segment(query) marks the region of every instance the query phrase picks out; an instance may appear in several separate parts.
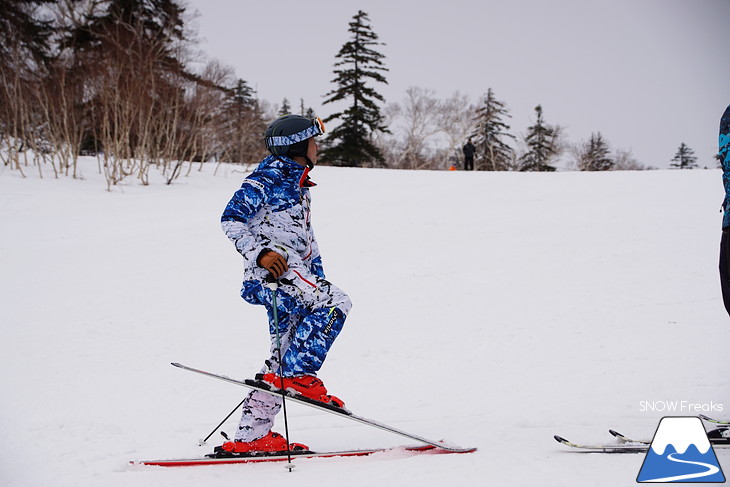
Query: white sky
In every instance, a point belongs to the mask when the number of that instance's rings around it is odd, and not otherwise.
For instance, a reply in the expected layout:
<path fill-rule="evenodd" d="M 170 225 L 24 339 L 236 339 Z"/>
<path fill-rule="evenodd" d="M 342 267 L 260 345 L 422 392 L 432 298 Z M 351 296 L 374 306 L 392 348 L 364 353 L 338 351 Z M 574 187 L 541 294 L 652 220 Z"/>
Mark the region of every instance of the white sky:
<path fill-rule="evenodd" d="M 190 11 L 198 11 L 197 25 L 201 49 L 211 57 L 235 68 L 237 77 L 247 80 L 261 98 L 278 105 L 285 96 L 298 110 L 300 97 L 323 118 L 333 111 L 332 105 L 320 105 L 324 95 L 332 89 L 333 67 L 338 49 L 349 39 L 348 23 L 360 8 L 369 14 L 372 27 L 386 45 L 379 48 L 386 57 L 388 85 L 375 85 L 388 102 L 402 101 L 409 86 L 432 89 L 444 99 L 457 90 L 470 96 L 475 103 L 490 87 L 511 112 L 512 133 L 519 136 L 533 121 L 535 105 L 542 104 L 547 122 L 564 126 L 569 142 L 585 140 L 599 130 L 614 148 L 630 149 L 641 164 L 666 168 L 682 141 L 695 150 L 699 164 L 714 167 L 719 119 L 730 100 L 730 0 L 450 0 L 446 1 L 366 0 L 275 0 L 271 1 L 187 0 Z"/>

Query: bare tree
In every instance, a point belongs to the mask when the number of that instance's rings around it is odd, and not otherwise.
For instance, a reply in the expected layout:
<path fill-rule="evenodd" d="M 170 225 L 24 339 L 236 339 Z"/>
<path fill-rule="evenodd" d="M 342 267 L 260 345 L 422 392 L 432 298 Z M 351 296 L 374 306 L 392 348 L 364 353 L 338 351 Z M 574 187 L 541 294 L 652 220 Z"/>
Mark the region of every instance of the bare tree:
<path fill-rule="evenodd" d="M 447 99 L 442 102 L 438 120 L 439 125 L 446 138 L 448 144 L 446 160 L 455 163 L 462 160 L 462 155 L 461 148 L 474 130 L 474 121 L 476 117 L 476 107 L 471 101 L 468 95 L 456 91 Z"/>
<path fill-rule="evenodd" d="M 460 149 L 474 127 L 475 106 L 470 102 L 468 96 L 456 92 L 446 100 L 437 98 L 433 90 L 416 87 L 409 87 L 402 102 L 388 104 L 383 112 L 385 122 L 391 129 L 390 138 L 381 133 L 376 141 L 385 158 L 388 167 L 407 169 L 444 169 L 460 160 Z"/>
<path fill-rule="evenodd" d="M 615 149 L 613 157 L 614 163 L 613 170 L 646 170 L 650 168 L 640 163 L 632 154 L 631 150 L 623 149 Z"/>
<path fill-rule="evenodd" d="M 433 153 L 428 154 L 428 141 L 442 131 L 438 121 L 442 103 L 435 96 L 433 90 L 416 87 L 409 87 L 406 91 L 406 96 L 403 101 L 392 105 L 389 110 L 395 122 L 395 130 L 404 138 L 398 153 L 392 163 L 396 168 L 417 169 L 430 168 L 433 163 Z"/>

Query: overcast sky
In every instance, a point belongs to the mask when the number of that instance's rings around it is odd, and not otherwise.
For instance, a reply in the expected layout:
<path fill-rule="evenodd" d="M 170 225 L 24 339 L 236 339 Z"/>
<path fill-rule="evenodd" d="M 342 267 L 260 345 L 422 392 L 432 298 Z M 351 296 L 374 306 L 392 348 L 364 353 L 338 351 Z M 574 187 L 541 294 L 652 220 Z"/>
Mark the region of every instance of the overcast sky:
<path fill-rule="evenodd" d="M 237 77 L 247 80 L 261 98 L 278 105 L 285 96 L 298 109 L 300 97 L 324 119 L 334 109 L 321 103 L 324 95 L 332 89 L 333 67 L 338 49 L 349 39 L 348 24 L 360 8 L 369 14 L 371 26 L 385 44 L 379 48 L 386 57 L 388 85 L 375 85 L 388 102 L 402 101 L 409 86 L 433 89 L 443 99 L 458 90 L 476 101 L 491 87 L 510 110 L 513 134 L 520 135 L 534 120 L 534 107 L 541 103 L 547 123 L 563 125 L 569 142 L 583 141 L 599 130 L 614 148 L 630 149 L 641 164 L 666 168 L 682 141 L 694 149 L 700 164 L 714 166 L 713 156 L 717 151 L 719 118 L 730 101 L 730 0 L 450 0 L 446 1 L 364 0 L 277 0 L 271 1 L 187 0 L 189 12 L 198 11 L 197 26 L 201 49 L 209 56 L 235 68 Z"/>

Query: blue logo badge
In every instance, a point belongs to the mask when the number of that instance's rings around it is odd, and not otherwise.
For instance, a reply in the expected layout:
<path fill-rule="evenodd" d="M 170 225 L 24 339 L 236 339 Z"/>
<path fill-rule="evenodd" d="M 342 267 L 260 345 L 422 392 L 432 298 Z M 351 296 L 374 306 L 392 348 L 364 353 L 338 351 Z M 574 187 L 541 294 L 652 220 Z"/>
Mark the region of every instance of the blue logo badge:
<path fill-rule="evenodd" d="M 649 482 L 660 483 L 665 482 L 722 483 L 726 481 L 714 451 L 700 419 L 696 417 L 663 417 L 660 422 L 637 478 L 637 483 Z"/>

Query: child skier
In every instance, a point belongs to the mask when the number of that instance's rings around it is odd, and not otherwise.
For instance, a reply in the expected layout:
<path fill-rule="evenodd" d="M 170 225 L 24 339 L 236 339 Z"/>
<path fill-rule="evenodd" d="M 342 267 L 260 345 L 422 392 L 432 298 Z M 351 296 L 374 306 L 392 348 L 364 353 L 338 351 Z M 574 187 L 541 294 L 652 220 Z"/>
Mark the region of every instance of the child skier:
<path fill-rule="evenodd" d="M 307 175 L 317 161 L 318 146 L 313 138 L 325 132 L 321 120 L 288 115 L 271 122 L 265 133 L 265 144 L 270 153 L 246 179 L 227 205 L 221 219 L 223 230 L 244 259 L 244 279 L 241 295 L 248 303 L 264 306 L 267 310 L 272 341 L 271 354 L 258 378 L 276 388 L 292 389 L 306 397 L 341 407 L 345 404 L 335 396 L 329 395 L 321 380 L 316 376 L 351 307 L 351 301 L 345 293 L 326 280 L 318 247 L 310 222 L 310 187 L 314 186 Z M 283 451 L 288 449 L 286 441 L 280 434 L 271 431 L 275 417 L 281 407 L 281 397 L 253 390 L 244 401 L 242 415 L 234 440 L 218 448 L 231 453 L 258 451 Z M 278 339 L 273 310 L 273 295 L 276 291 Z M 267 288 L 267 280 L 278 280 L 278 290 Z M 279 352 L 283 363 L 279 364 Z"/>

